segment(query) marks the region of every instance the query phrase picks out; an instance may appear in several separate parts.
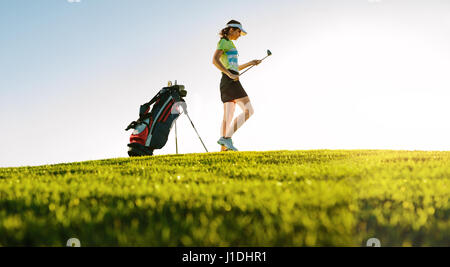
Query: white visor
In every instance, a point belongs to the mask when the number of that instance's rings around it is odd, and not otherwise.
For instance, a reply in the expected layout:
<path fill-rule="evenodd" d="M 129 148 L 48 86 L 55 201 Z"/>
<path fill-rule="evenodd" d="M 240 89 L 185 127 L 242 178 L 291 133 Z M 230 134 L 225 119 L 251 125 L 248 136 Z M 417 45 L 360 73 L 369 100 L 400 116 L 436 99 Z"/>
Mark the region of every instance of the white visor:
<path fill-rule="evenodd" d="M 241 36 L 244 36 L 248 33 L 243 29 L 241 24 L 227 24 L 227 27 L 231 27 L 238 28 L 241 30 Z"/>

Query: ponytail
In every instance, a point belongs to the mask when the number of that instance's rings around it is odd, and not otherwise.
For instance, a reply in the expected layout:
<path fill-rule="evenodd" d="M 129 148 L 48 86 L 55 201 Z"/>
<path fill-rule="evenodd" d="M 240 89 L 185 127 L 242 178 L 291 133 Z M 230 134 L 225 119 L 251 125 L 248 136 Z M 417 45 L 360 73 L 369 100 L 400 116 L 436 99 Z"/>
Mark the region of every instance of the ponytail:
<path fill-rule="evenodd" d="M 222 29 L 219 34 L 219 36 L 222 38 L 220 39 L 224 38 L 229 39 L 228 36 L 229 32 L 232 27 L 228 27 L 223 29 Z"/>

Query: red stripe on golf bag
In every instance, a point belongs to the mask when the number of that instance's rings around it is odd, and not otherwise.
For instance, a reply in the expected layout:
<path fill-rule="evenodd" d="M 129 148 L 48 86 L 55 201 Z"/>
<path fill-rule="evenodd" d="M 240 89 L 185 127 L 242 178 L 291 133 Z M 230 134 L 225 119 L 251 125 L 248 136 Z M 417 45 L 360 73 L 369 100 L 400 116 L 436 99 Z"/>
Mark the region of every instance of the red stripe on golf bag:
<path fill-rule="evenodd" d="M 164 110 L 159 119 L 158 120 L 159 123 L 166 115 L 166 111 L 168 115 L 171 111 L 171 106 L 173 105 L 174 101 L 175 100 L 171 100 L 167 106 Z"/>
<path fill-rule="evenodd" d="M 167 114 L 162 121 L 165 122 L 167 121 L 165 120 L 167 120 L 169 115 L 171 114 L 171 107 L 168 112 L 167 113 Z"/>
<path fill-rule="evenodd" d="M 168 111 L 166 116 L 164 117 L 163 122 L 165 122 L 168 118 L 171 113 L 172 113 L 172 109 L 174 101 L 171 105 L 171 106 Z"/>

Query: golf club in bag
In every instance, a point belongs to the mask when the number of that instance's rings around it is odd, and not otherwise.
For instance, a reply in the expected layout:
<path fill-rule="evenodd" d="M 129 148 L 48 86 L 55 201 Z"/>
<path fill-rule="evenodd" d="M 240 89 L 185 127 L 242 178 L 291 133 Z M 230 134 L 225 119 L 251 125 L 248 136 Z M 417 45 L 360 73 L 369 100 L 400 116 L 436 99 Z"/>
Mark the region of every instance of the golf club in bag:
<path fill-rule="evenodd" d="M 168 86 L 161 89 L 155 97 L 149 102 L 141 105 L 139 113 L 139 119 L 130 123 L 126 130 L 134 129 L 134 130 L 130 137 L 130 142 L 128 145 L 128 155 L 131 157 L 153 155 L 153 151 L 156 149 L 161 149 L 167 142 L 168 136 L 173 125 L 181 114 L 180 107 L 181 105 L 184 112 L 188 117 L 206 151 L 208 152 L 204 144 L 190 118 L 188 114 L 184 98 L 187 94 L 184 86 L 175 84 L 173 87 L 170 81 Z"/>

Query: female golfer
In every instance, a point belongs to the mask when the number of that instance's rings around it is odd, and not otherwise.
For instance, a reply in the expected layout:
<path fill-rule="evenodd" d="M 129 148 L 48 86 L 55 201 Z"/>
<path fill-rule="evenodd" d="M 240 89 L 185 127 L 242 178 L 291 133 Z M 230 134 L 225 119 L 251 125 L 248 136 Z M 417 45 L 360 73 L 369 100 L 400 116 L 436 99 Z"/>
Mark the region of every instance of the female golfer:
<path fill-rule="evenodd" d="M 242 65 L 238 65 L 238 51 L 232 41 L 236 40 L 241 36 L 248 34 L 242 27 L 241 23 L 235 20 L 231 20 L 223 30 L 219 33 L 221 38 L 217 46 L 213 59 L 213 63 L 222 73 L 222 77 L 220 85 L 221 100 L 224 104 L 224 115 L 221 130 L 221 138 L 216 142 L 222 146 L 222 150 L 230 150 L 237 151 L 233 144 L 231 137 L 254 112 L 252 105 L 248 96 L 241 84 L 239 80 L 239 71 L 251 66 L 260 64 L 261 60 L 254 60 Z M 231 122 L 233 118 L 236 104 L 244 111 Z"/>

